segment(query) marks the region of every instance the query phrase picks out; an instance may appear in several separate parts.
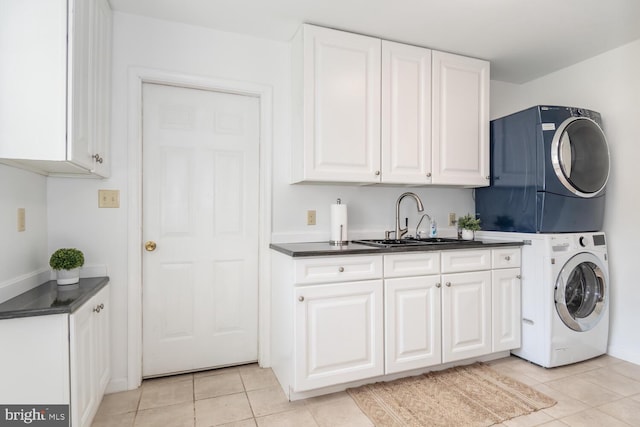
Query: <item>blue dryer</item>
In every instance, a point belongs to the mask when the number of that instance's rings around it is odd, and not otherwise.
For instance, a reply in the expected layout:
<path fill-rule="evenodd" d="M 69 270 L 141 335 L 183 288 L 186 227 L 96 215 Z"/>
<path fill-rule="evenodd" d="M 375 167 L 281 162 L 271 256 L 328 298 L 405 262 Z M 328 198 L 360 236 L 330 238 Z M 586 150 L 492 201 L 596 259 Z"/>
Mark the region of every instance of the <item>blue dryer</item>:
<path fill-rule="evenodd" d="M 490 187 L 476 189 L 476 214 L 480 218 L 483 230 L 535 233 L 553 233 L 598 231 L 602 230 L 605 202 L 605 191 L 610 169 L 609 149 L 601 124 L 601 117 L 598 112 L 572 107 L 546 106 L 536 106 L 490 122 L 491 143 L 491 182 Z"/>

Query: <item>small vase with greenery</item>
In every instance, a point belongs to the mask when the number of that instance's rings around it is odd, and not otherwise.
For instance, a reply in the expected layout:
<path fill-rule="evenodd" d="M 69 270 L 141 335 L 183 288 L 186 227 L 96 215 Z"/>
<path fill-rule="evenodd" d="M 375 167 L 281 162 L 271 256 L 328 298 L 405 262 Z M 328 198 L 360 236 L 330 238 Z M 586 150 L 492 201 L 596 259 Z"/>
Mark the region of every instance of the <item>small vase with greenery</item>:
<path fill-rule="evenodd" d="M 466 214 L 468 215 L 463 216 L 458 219 L 458 226 L 462 231 L 462 238 L 465 240 L 473 240 L 475 236 L 475 231 L 480 230 L 480 219 L 473 218 L 470 214 Z"/>
<path fill-rule="evenodd" d="M 81 250 L 73 248 L 62 248 L 55 251 L 50 257 L 49 264 L 53 270 L 57 271 L 57 281 L 58 285 L 67 285 L 74 284 L 79 282 L 79 270 L 84 264 L 84 256 Z"/>

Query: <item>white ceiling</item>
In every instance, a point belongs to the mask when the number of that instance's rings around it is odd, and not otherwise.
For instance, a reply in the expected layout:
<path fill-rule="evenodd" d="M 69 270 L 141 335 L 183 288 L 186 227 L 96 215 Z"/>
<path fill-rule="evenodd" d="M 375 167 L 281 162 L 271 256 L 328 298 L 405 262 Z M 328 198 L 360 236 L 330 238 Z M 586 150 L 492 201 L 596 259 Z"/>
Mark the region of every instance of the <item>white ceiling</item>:
<path fill-rule="evenodd" d="M 109 0 L 114 10 L 282 41 L 289 41 L 300 24 L 304 22 L 375 36 L 382 38 L 490 60 L 492 65 L 491 79 L 515 83 L 526 82 L 640 38 L 640 0 Z"/>

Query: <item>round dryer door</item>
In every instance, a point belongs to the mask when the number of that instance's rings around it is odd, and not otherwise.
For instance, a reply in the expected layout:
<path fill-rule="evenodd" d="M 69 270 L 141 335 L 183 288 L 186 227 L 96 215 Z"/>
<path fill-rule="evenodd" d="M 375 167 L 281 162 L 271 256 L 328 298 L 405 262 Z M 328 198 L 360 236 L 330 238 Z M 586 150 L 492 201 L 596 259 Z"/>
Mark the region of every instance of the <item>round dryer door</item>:
<path fill-rule="evenodd" d="M 610 164 L 608 144 L 601 128 L 594 120 L 584 117 L 571 117 L 563 122 L 559 127 L 553 138 L 551 149 L 552 163 L 557 177 L 567 189 L 578 196 L 587 198 L 597 196 L 605 187 L 608 180 Z"/>
<path fill-rule="evenodd" d="M 603 315 L 607 302 L 607 279 L 605 270 L 600 261 L 594 254 L 585 252 L 575 255 L 564 265 L 556 281 L 555 294 L 555 304 L 557 312 L 565 325 L 576 331 L 588 331 L 596 325 Z"/>

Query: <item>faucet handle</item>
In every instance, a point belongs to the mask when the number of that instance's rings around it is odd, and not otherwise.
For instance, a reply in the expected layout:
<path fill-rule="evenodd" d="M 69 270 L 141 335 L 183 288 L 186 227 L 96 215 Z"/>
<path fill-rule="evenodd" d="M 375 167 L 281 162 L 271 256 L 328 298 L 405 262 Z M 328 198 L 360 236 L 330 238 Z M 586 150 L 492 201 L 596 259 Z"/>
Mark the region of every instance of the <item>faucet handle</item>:
<path fill-rule="evenodd" d="M 385 240 L 390 240 L 391 238 L 391 236 L 392 232 L 395 236 L 395 230 L 388 230 L 390 231 L 385 231 Z"/>

